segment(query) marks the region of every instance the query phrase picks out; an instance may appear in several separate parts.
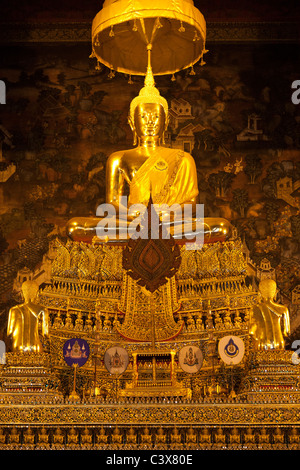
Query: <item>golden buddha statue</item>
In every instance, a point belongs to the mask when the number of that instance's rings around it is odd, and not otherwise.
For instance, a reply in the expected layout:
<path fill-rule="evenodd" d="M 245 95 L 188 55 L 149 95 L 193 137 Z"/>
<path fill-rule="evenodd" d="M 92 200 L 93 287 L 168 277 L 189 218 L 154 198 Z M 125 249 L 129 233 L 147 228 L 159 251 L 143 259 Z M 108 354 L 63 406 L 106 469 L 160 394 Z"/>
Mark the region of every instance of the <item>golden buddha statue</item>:
<path fill-rule="evenodd" d="M 93 437 L 91 433 L 90 432 L 87 427 L 85 427 L 81 435 L 81 442 L 82 446 L 89 447 L 91 447 L 93 442 Z"/>
<path fill-rule="evenodd" d="M 152 436 L 147 426 L 146 427 L 144 430 L 143 434 L 141 434 L 141 444 L 145 446 L 145 445 L 148 446 L 152 445 Z"/>
<path fill-rule="evenodd" d="M 278 426 L 277 425 L 273 434 L 273 440 L 274 444 L 281 445 L 279 446 L 284 445 L 285 441 L 285 436 L 283 430 Z"/>
<path fill-rule="evenodd" d="M 290 433 L 288 437 L 289 443 L 290 448 L 295 448 L 299 449 L 300 445 L 300 435 L 298 432 L 297 428 L 293 427 L 292 426 Z"/>
<path fill-rule="evenodd" d="M 37 439 L 38 441 L 38 445 L 41 446 L 48 446 L 49 444 L 49 436 L 44 426 L 39 430 L 38 431 Z"/>
<path fill-rule="evenodd" d="M 256 445 L 256 437 L 252 430 L 252 428 L 247 428 L 245 433 L 244 434 L 244 440 L 245 446 L 249 446 Z"/>
<path fill-rule="evenodd" d="M 264 426 L 262 429 L 261 427 L 260 433 L 258 435 L 259 444 L 269 444 L 270 442 L 270 437 L 268 433 L 267 434 L 266 429 Z"/>
<path fill-rule="evenodd" d="M 226 437 L 221 427 L 219 427 L 216 432 L 215 435 L 215 443 L 219 445 L 225 445 L 226 442 L 225 441 Z"/>
<path fill-rule="evenodd" d="M 116 426 L 111 436 L 111 440 L 113 444 L 118 444 L 118 445 L 122 444 L 123 440 L 123 436 L 118 427 L 119 426 Z"/>
<path fill-rule="evenodd" d="M 240 444 L 240 435 L 238 429 L 234 426 L 229 436 L 229 438 L 230 444 Z"/>
<path fill-rule="evenodd" d="M 9 312 L 7 331 L 8 336 L 11 335 L 12 339 L 12 349 L 15 353 L 16 351 L 27 352 L 42 352 L 43 348 L 39 338 L 39 319 L 42 318 L 42 335 L 48 335 L 48 316 L 47 311 L 41 306 L 36 303 L 36 299 L 38 292 L 38 285 L 33 281 L 25 281 L 22 285 L 22 291 L 25 301 L 23 304 L 12 307 Z"/>
<path fill-rule="evenodd" d="M 204 426 L 203 430 L 201 430 L 199 438 L 199 443 L 202 445 L 210 445 L 211 443 L 211 435 L 206 426 L 205 428 Z"/>
<path fill-rule="evenodd" d="M 64 443 L 64 435 L 61 430 L 60 428 L 57 428 L 53 434 L 53 443 L 54 447 L 61 447 Z"/>
<path fill-rule="evenodd" d="M 20 444 L 20 436 L 15 426 L 13 426 L 9 435 L 9 443 L 13 445 L 17 445 Z"/>
<path fill-rule="evenodd" d="M 181 446 L 182 446 L 182 437 L 176 426 L 175 426 L 172 432 L 170 437 L 171 439 L 171 444 L 175 444 Z"/>
<path fill-rule="evenodd" d="M 67 439 L 68 445 L 77 445 L 78 443 L 78 435 L 74 427 L 72 427 L 67 434 Z"/>
<path fill-rule="evenodd" d="M 35 436 L 31 428 L 29 426 L 28 428 L 23 434 L 23 436 L 24 444 L 28 446 L 33 446 L 34 444 Z"/>
<path fill-rule="evenodd" d="M 131 426 L 127 434 L 126 435 L 126 443 L 131 445 L 135 445 L 137 442 L 137 436 L 132 427 Z"/>
<path fill-rule="evenodd" d="M 108 436 L 105 431 L 105 430 L 103 426 L 100 429 L 99 434 L 96 435 L 96 438 L 97 444 L 103 445 L 107 445 L 108 443 Z"/>
<path fill-rule="evenodd" d="M 2 445 L 5 445 L 6 441 L 6 435 L 3 430 L 4 429 L 0 428 L 0 449 Z"/>
<path fill-rule="evenodd" d="M 254 306 L 250 320 L 250 334 L 252 334 L 257 344 L 257 349 L 284 349 L 285 344 L 283 336 L 287 336 L 290 332 L 290 325 L 289 312 L 287 308 L 274 302 L 277 287 L 275 281 L 270 279 L 263 279 L 259 285 L 259 289 L 262 299 L 260 303 Z M 283 333 L 281 324 L 283 320 Z"/>
<path fill-rule="evenodd" d="M 130 105 L 130 111 L 128 121 L 133 132 L 135 148 L 115 152 L 109 156 L 106 166 L 106 204 L 98 207 L 96 217 L 83 218 L 85 217 L 74 218 L 69 221 L 67 227 L 67 233 L 72 240 L 88 242 L 96 241 L 97 237 L 103 241 L 124 241 L 131 237 L 141 220 L 143 208 L 146 209 L 150 200 L 156 205 L 155 209 L 159 214 L 159 224 L 163 225 L 174 238 L 192 238 L 198 233 L 204 235 L 204 241 L 211 242 L 227 239 L 231 233 L 231 225 L 227 220 L 219 218 L 206 218 L 203 225 L 203 214 L 199 215 L 197 211 L 198 204 L 198 193 L 197 174 L 195 162 L 191 155 L 179 149 L 168 148 L 164 147 L 164 135 L 168 125 L 168 105 L 155 86 L 149 59 L 145 83 L 138 96 L 133 99 Z M 187 206 L 191 209 L 187 216 Z M 98 236 L 101 230 L 102 236 Z"/>
<path fill-rule="evenodd" d="M 157 433 L 155 433 L 155 444 L 158 445 L 162 445 L 166 444 L 166 436 L 162 428 L 163 427 L 159 427 Z"/>
<path fill-rule="evenodd" d="M 196 447 L 197 443 L 197 435 L 194 431 L 192 427 L 189 427 L 186 433 L 186 447 L 191 448 Z"/>

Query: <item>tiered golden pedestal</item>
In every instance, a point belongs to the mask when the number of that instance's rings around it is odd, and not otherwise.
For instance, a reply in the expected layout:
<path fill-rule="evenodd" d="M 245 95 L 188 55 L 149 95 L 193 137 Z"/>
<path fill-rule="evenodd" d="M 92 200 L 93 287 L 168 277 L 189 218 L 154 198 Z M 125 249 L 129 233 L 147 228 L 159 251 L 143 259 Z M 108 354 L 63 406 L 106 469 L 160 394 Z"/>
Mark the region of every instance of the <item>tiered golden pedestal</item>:
<path fill-rule="evenodd" d="M 254 352 L 248 329 L 249 313 L 258 297 L 247 277 L 247 266 L 243 256 L 241 240 L 236 240 L 208 245 L 198 252 L 181 249 L 182 262 L 177 274 L 152 297 L 152 304 L 142 287 L 128 278 L 122 267 L 122 247 L 69 242 L 65 245 L 57 243 L 57 257 L 53 264 L 51 283 L 40 292 L 40 302 L 48 308 L 50 317 L 48 352 L 40 355 L 23 355 L 8 353 L 6 364 L 1 366 L 0 379 L 0 447 L 19 449 L 189 449 L 300 449 L 299 419 L 300 413 L 298 381 L 300 374 L 298 365 L 291 362 L 292 351 Z M 72 369 L 65 363 L 62 350 L 65 340 L 76 337 L 83 338 L 89 342 L 90 356 L 86 364 L 78 369 L 76 387 L 79 399 L 69 401 L 70 389 L 63 380 L 68 376 L 72 384 Z M 175 332 L 180 325 L 177 336 L 167 340 L 138 340 L 140 323 L 149 321 L 149 312 L 164 317 L 158 324 L 163 325 L 166 318 L 172 315 Z M 217 350 L 218 340 L 228 334 L 237 335 L 245 341 L 245 356 L 240 364 L 233 367 L 225 366 L 219 358 Z M 129 365 L 119 377 L 109 373 L 103 362 L 105 350 L 116 345 L 126 349 L 129 356 Z M 187 344 L 201 348 L 204 360 L 201 369 L 196 374 L 188 374 L 182 370 L 178 361 L 178 353 Z M 120 335 L 126 331 L 129 337 Z"/>
<path fill-rule="evenodd" d="M 288 404 L 299 403 L 300 399 L 300 378 L 297 366 L 292 361 L 292 351 L 276 350 L 261 350 L 253 353 L 248 356 L 251 363 L 248 373 L 244 376 L 240 390 L 239 389 L 240 396 L 244 396 L 248 402 L 275 403 L 286 403 Z"/>
<path fill-rule="evenodd" d="M 33 403 L 58 403 L 63 401 L 63 394 L 58 390 L 59 382 L 56 375 L 51 371 L 51 358 L 49 354 L 45 353 L 29 353 L 11 352 L 6 354 L 6 364 L 2 366 L 0 375 L 1 379 L 0 390 L 0 403 L 4 404 Z"/>

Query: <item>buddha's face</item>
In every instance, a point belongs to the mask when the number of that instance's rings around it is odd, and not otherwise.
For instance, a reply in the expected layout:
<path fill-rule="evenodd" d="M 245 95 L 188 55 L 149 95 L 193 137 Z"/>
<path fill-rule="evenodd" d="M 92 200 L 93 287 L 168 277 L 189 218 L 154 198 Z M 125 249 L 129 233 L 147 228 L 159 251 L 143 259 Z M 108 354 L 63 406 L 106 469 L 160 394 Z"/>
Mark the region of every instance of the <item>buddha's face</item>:
<path fill-rule="evenodd" d="M 163 108 L 160 104 L 150 103 L 140 104 L 136 107 L 134 114 L 134 121 L 133 126 L 138 138 L 141 139 L 146 138 L 155 140 L 161 138 L 164 132 L 166 125 L 166 118 L 165 113 Z"/>

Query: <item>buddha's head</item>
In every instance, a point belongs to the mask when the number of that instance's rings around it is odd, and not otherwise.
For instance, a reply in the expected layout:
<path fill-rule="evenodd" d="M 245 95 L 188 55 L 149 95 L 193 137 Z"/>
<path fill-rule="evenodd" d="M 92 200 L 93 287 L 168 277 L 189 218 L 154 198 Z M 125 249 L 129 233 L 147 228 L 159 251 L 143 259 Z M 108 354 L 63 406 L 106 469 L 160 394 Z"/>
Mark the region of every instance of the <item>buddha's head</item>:
<path fill-rule="evenodd" d="M 135 109 L 133 118 L 133 122 L 130 122 L 131 127 L 134 134 L 135 143 L 140 143 L 144 141 L 155 143 L 163 142 L 163 138 L 166 127 L 166 117 L 164 109 L 159 103 L 140 103 Z"/>
<path fill-rule="evenodd" d="M 128 118 L 128 121 L 134 135 L 134 145 L 146 142 L 156 144 L 164 143 L 164 134 L 168 125 L 168 103 L 160 94 L 158 90 L 154 85 L 154 81 L 152 76 L 146 76 L 145 85 L 141 90 L 138 96 L 133 99 L 130 105 L 130 110 Z"/>
<path fill-rule="evenodd" d="M 259 286 L 259 291 L 263 299 L 268 300 L 273 300 L 275 297 L 277 290 L 277 286 L 275 281 L 271 279 L 264 279 L 260 281 Z"/>
<path fill-rule="evenodd" d="M 36 300 L 39 288 L 38 284 L 36 282 L 29 280 L 22 283 L 22 291 L 25 302 L 33 302 Z"/>

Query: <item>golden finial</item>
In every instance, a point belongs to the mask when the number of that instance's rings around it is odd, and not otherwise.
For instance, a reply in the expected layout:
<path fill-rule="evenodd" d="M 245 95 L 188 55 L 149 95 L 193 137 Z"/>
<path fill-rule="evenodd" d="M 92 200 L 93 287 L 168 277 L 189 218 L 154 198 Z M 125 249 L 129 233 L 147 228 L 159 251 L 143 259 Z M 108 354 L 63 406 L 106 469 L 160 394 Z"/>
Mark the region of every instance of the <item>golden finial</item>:
<path fill-rule="evenodd" d="M 155 83 L 151 63 L 151 58 L 152 44 L 148 44 L 147 47 L 148 55 L 148 59 L 147 70 L 144 83 L 144 87 L 140 90 L 139 95 L 135 97 L 132 101 L 130 105 L 130 115 L 132 120 L 134 120 L 134 112 L 136 107 L 141 103 L 157 103 L 161 105 L 164 109 L 166 116 L 168 115 L 168 104 L 166 100 L 160 95 L 159 90 L 155 87 Z"/>

